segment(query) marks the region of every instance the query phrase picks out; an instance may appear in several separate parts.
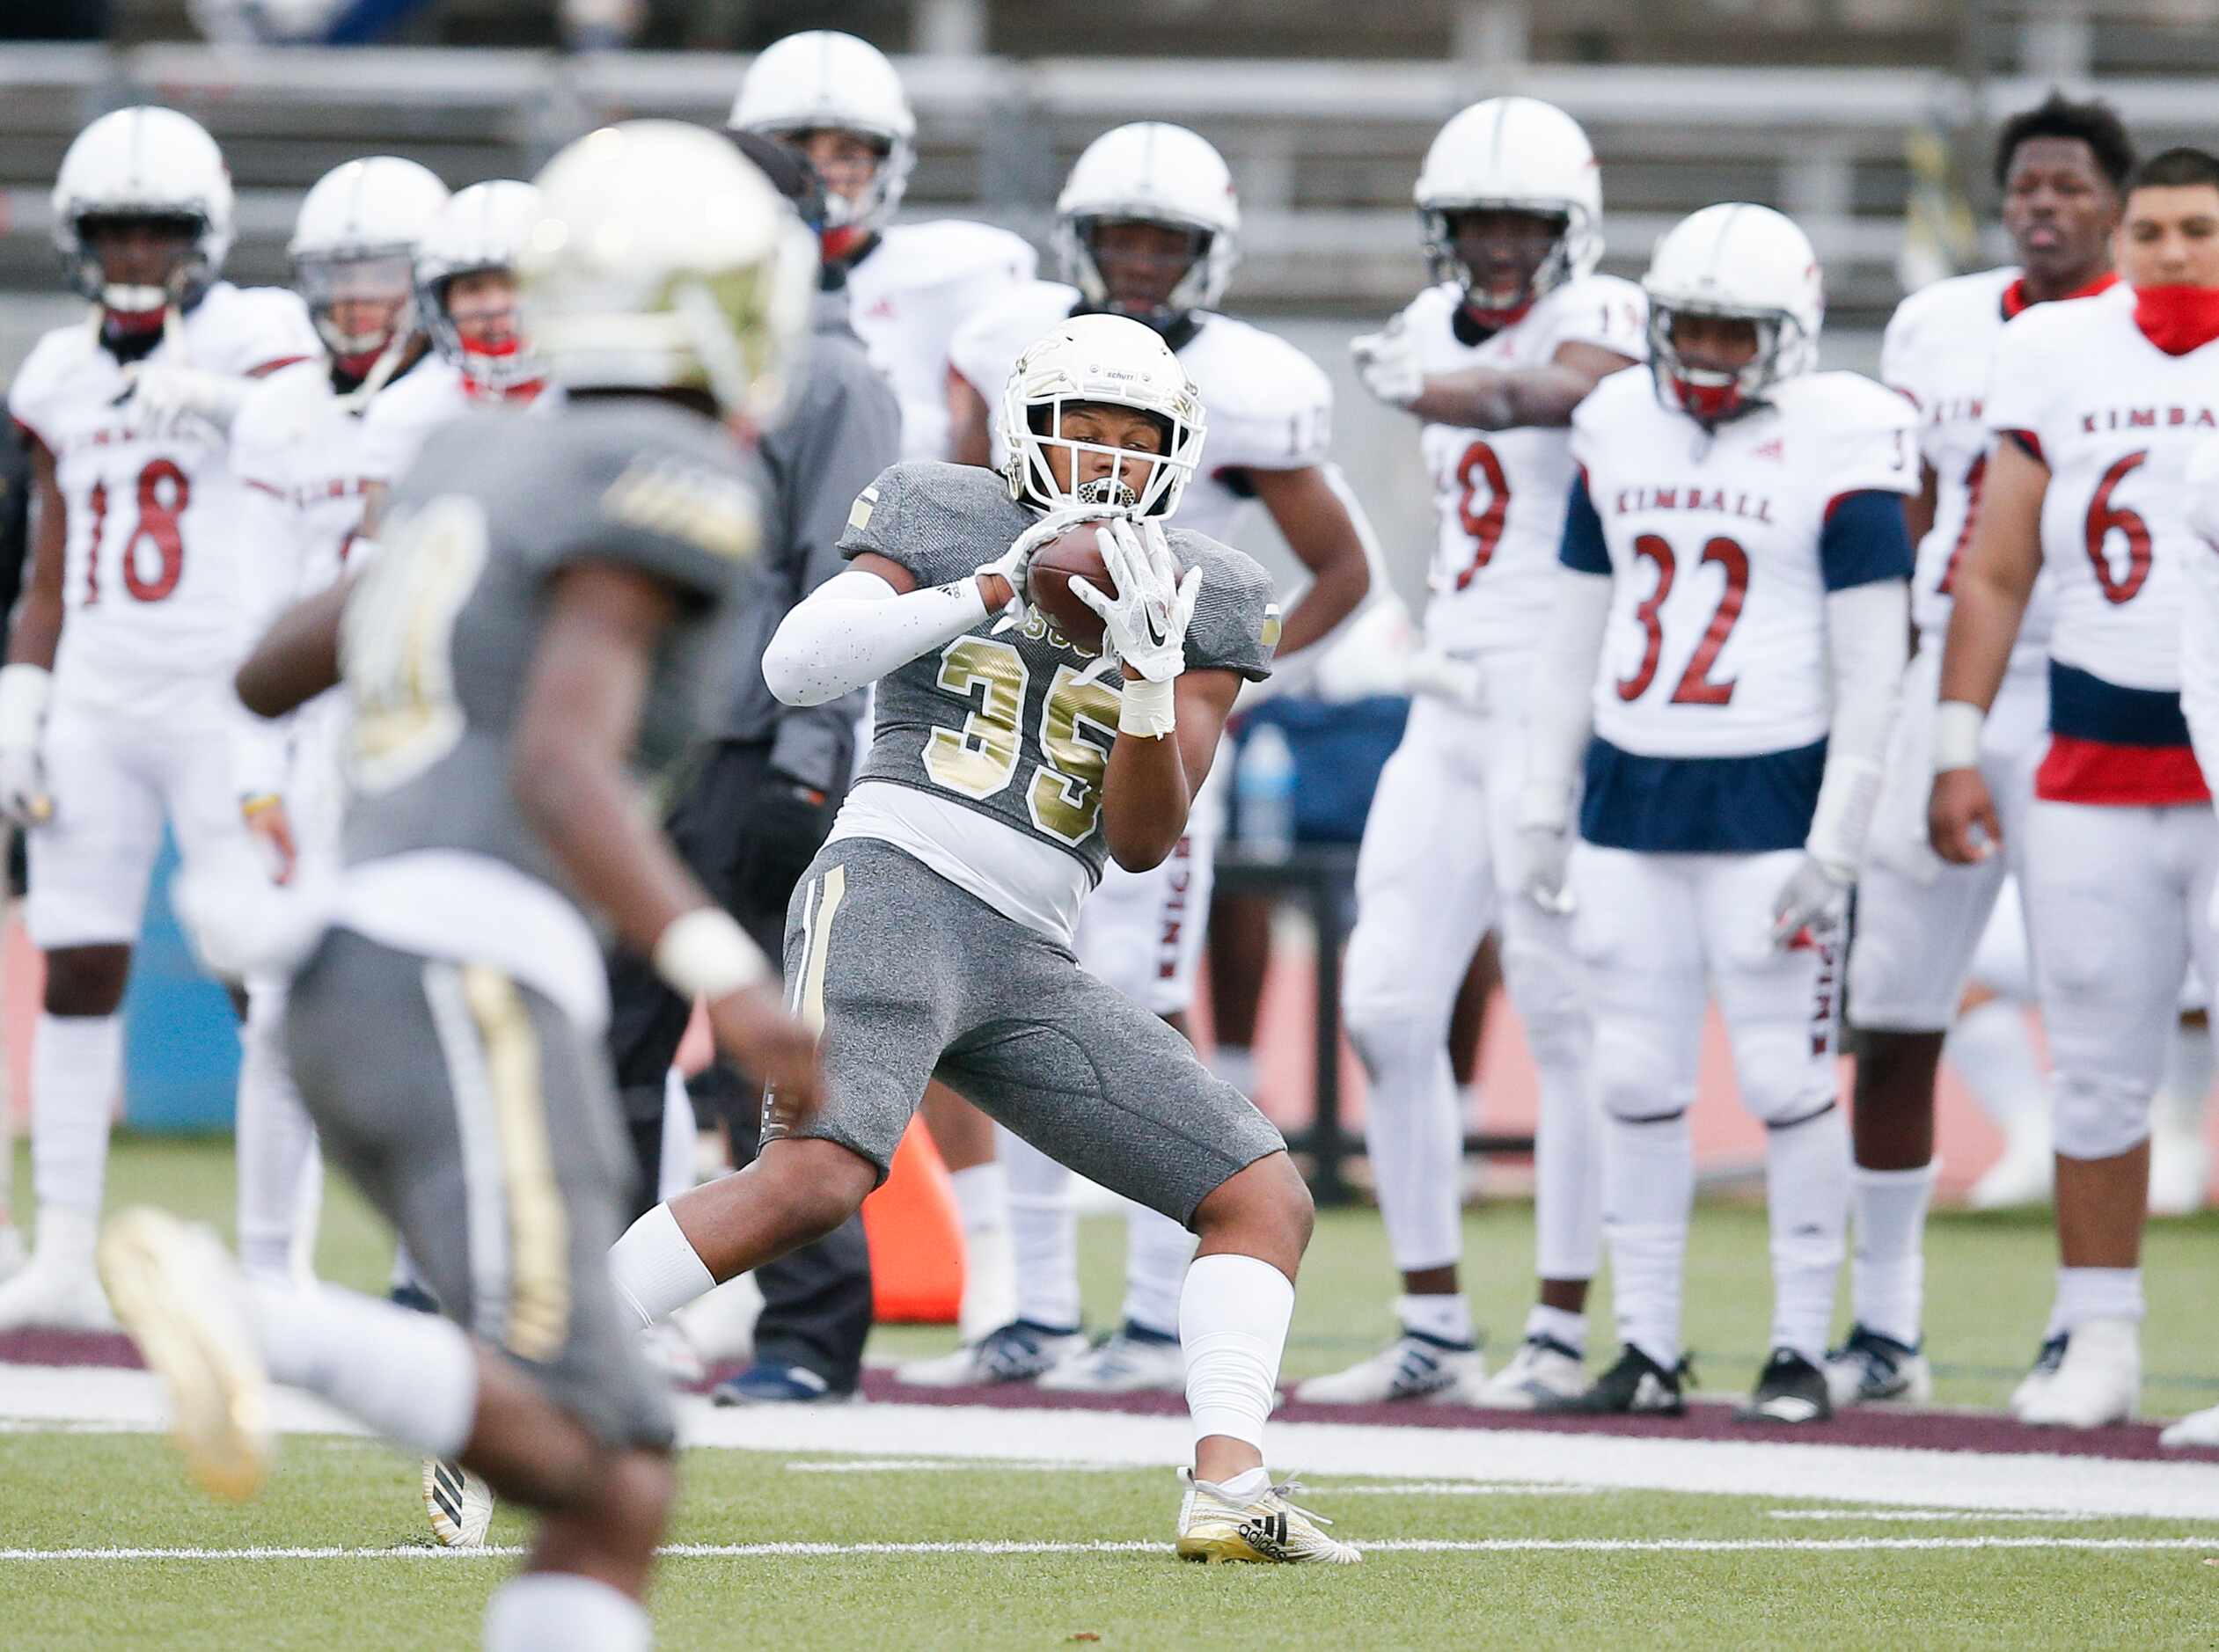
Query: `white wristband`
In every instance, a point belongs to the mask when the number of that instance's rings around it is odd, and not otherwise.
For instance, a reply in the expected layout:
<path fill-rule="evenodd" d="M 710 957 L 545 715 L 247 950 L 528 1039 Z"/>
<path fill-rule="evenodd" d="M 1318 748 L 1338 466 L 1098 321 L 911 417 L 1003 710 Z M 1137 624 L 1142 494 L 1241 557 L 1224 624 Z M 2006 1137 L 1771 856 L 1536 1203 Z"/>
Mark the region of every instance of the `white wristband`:
<path fill-rule="evenodd" d="M 1175 677 L 1158 682 L 1144 678 L 1127 680 L 1124 684 L 1120 702 L 1118 733 L 1146 738 L 1160 738 L 1173 734 L 1175 725 Z"/>
<path fill-rule="evenodd" d="M 0 666 L 0 745 L 20 747 L 36 744 L 51 694 L 51 676 L 47 669 L 28 662 Z"/>
<path fill-rule="evenodd" d="M 654 944 L 652 961 L 658 973 L 681 995 L 712 1001 L 771 978 L 773 972 L 768 960 L 730 915 L 720 909 L 707 906 L 689 910 L 670 923 Z"/>
<path fill-rule="evenodd" d="M 1932 770 L 1937 773 L 1978 766 L 1981 733 L 1986 713 L 1974 704 L 1958 700 L 1942 700 L 1936 708 L 1932 727 L 1931 752 Z"/>

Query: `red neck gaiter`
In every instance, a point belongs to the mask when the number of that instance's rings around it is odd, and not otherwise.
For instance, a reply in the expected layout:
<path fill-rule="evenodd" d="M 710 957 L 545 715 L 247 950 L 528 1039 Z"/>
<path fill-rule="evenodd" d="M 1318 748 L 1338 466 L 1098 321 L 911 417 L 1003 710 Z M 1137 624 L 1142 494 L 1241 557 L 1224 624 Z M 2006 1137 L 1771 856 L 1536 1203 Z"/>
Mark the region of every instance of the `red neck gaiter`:
<path fill-rule="evenodd" d="M 2185 355 L 2219 337 L 2219 287 L 2163 286 L 2136 289 L 2135 315 L 2137 326 L 2161 351 L 2174 356 Z"/>
<path fill-rule="evenodd" d="M 2040 301 L 2027 296 L 2024 275 L 2013 280 L 2004 291 L 2002 299 L 2003 314 L 2007 320 L 2014 318 Z M 2115 285 L 2120 278 L 2115 271 L 2106 271 L 2079 289 L 2064 296 L 2067 300 L 2097 296 Z"/>

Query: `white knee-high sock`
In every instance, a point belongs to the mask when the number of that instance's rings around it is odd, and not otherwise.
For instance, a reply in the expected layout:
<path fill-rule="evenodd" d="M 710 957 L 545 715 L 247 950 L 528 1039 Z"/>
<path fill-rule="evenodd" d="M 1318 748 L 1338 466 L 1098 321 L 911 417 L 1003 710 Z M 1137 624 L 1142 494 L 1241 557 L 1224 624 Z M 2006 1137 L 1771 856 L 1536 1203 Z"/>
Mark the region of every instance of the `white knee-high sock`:
<path fill-rule="evenodd" d="M 1588 1280 L 1599 1270 L 1601 1230 L 1601 1110 L 1594 1104 L 1586 1078 L 1585 1027 L 1557 1028 L 1551 1036 L 1529 1035 L 1540 1080 L 1535 1142 L 1536 1275 L 1543 1280 Z"/>
<path fill-rule="evenodd" d="M 1844 1249 L 1849 1201 L 1850 1155 L 1847 1120 L 1838 1105 L 1815 1117 L 1766 1131 L 1767 1193 L 1775 1292 L 1771 1345 L 1791 1349 L 1815 1364 L 1823 1363 Z"/>
<path fill-rule="evenodd" d="M 1938 1166 L 1931 1162 L 1914 1169 L 1885 1171 L 1852 1166 L 1855 1241 L 1851 1268 L 1853 1318 L 1865 1327 L 1914 1348 L 1921 1342 L 1923 1294 L 1923 1233 Z"/>
<path fill-rule="evenodd" d="M 1684 1260 L 1694 1194 L 1695 1170 L 1691 1132 L 1685 1114 L 1668 1119 L 1633 1122 L 1612 1116 L 1605 1121 L 1603 1222 L 1611 1262 L 1616 1319 L 1621 1340 L 1669 1370 L 1681 1356 L 1681 1307 Z"/>
<path fill-rule="evenodd" d="M 674 1199 L 695 1186 L 695 1163 L 699 1130 L 697 1115 L 684 1078 L 675 1066 L 666 1072 L 663 1115 L 658 1157 L 656 1194 L 660 1200 Z"/>
<path fill-rule="evenodd" d="M 58 1225 L 74 1239 L 96 1222 L 101 1210 L 110 1123 L 121 1082 L 123 1032 L 120 1016 L 69 1017 L 40 1012 L 34 1030 L 32 1070 L 33 1111 L 32 1123 L 33 1183 L 40 1214 L 38 1244 L 42 1254 L 48 1246 L 47 1213 L 65 1212 L 82 1220 Z M 90 1262 L 90 1238 L 86 1237 L 84 1261 Z"/>
<path fill-rule="evenodd" d="M 385 1438 L 422 1455 L 444 1458 L 457 1455 L 470 1436 L 477 1402 L 477 1353 L 470 1337 L 453 1322 L 330 1286 L 249 1282 L 255 1333 L 272 1379 L 316 1395 L 356 1418 Z"/>
<path fill-rule="evenodd" d="M 1367 1151 L 1395 1265 L 1404 1272 L 1453 1265 L 1460 1260 L 1462 1180 L 1461 1124 L 1446 1042 L 1446 1017 L 1397 1016 L 1353 1021 L 1351 1029 L 1370 1081 L 1366 1126 Z"/>
<path fill-rule="evenodd" d="M 2047 1130 L 2047 1087 L 2036 1060 L 2032 1032 L 2024 1006 L 2013 1000 L 1998 998 L 1984 1002 L 1959 1017 L 1947 1034 L 1943 1051 L 1986 1115 L 2013 1139 L 2030 1129 Z"/>
<path fill-rule="evenodd" d="M 2141 1268 L 2120 1268 L 2062 1267 L 2058 1269 L 2056 1295 L 2048 1334 L 2070 1331 L 2077 1325 L 2089 1319 L 2121 1319 L 2140 1322 L 2146 1313 Z"/>
<path fill-rule="evenodd" d="M 718 1283 L 682 1232 L 668 1204 L 659 1204 L 635 1220 L 612 1248 L 609 1265 L 619 1300 L 636 1315 L 641 1327 L 658 1323 L 682 1306 L 711 1290 Z"/>
<path fill-rule="evenodd" d="M 1185 1388 L 1196 1442 L 1212 1436 L 1228 1436 L 1262 1450 L 1263 1428 L 1275 1400 L 1278 1372 L 1294 1302 L 1294 1285 L 1279 1269 L 1255 1257 L 1219 1253 L 1197 1258 L 1188 1268 L 1180 1305 L 1179 1331 L 1187 1368 Z"/>
<path fill-rule="evenodd" d="M 1174 1220 L 1152 1209 L 1127 1202 L 1128 1246 L 1124 1319 L 1142 1329 L 1168 1336 L 1177 1334 L 1184 1278 L 1197 1245 L 1196 1236 Z"/>
<path fill-rule="evenodd" d="M 1010 1188 L 1006 1166 L 1000 1157 L 950 1173 L 965 1248 L 963 1291 L 959 1307 L 959 1332 L 965 1341 L 975 1341 L 1019 1316 L 1019 1287 L 1014 1257 Z M 997 1126 L 998 1137 L 1009 1139 Z"/>
<path fill-rule="evenodd" d="M 2211 1033 L 2208 1027 L 2176 1025 L 2171 1040 L 2166 1071 L 2153 1108 L 2154 1121 L 2170 1131 L 2193 1136 L 2201 1134 L 2206 1103 L 2214 1083 L 2215 1055 Z"/>
<path fill-rule="evenodd" d="M 253 1277 L 277 1280 L 290 1276 L 304 1239 L 312 1247 L 313 1232 L 301 1233 L 301 1222 L 319 1209 L 320 1197 L 310 1182 L 320 1182 L 321 1168 L 314 1125 L 297 1093 L 282 1042 L 283 1001 L 282 995 L 250 990 L 248 1013 L 243 1028 L 235 1129 L 238 1181 L 237 1200 L 238 1252 L 242 1268 Z"/>
<path fill-rule="evenodd" d="M 653 1642 L 651 1621 L 642 1604 L 600 1581 L 568 1574 L 536 1571 L 515 1577 L 499 1588 L 489 1601 L 482 1627 L 485 1652 L 648 1652 Z"/>
<path fill-rule="evenodd" d="M 998 1153 L 1006 1173 L 1014 1283 L 1014 1317 L 1050 1327 L 1077 1327 L 1082 1314 L 1077 1258 L 1077 1219 L 1071 1195 L 1072 1173 L 1021 1137 L 997 1126 Z"/>

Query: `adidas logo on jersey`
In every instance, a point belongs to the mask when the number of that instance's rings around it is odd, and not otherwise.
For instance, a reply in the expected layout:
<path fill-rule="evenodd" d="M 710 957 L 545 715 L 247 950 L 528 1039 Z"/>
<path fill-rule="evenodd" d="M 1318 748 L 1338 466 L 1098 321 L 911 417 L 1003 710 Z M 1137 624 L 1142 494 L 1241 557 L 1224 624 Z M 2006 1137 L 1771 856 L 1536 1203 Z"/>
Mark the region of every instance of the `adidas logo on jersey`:
<path fill-rule="evenodd" d="M 1774 437 L 1760 444 L 1751 451 L 1751 458 L 1779 462 L 1784 462 L 1783 441 L 1778 437 Z"/>

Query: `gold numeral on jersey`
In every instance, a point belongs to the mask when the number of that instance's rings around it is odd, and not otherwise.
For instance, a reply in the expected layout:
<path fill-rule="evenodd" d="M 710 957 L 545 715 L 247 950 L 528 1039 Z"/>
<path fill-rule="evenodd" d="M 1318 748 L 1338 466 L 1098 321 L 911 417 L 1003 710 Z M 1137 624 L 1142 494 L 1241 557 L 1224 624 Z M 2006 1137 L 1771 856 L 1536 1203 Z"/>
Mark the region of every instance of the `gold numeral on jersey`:
<path fill-rule="evenodd" d="M 479 502 L 464 497 L 443 497 L 391 526 L 381 553 L 348 601 L 342 619 L 342 664 L 355 707 L 350 778 L 361 792 L 390 791 L 421 773 L 452 749 L 464 733 L 465 717 L 454 694 L 450 647 L 456 620 L 482 574 L 488 551 L 487 523 Z"/>
<path fill-rule="evenodd" d="M 943 653 L 936 683 L 943 690 L 960 696 L 979 695 L 977 707 L 967 716 L 961 731 L 934 729 L 922 756 L 927 773 L 935 783 L 967 797 L 981 800 L 999 794 L 1013 781 L 1019 763 L 1019 728 L 1029 672 L 1013 644 L 968 635 L 949 645 Z"/>
<path fill-rule="evenodd" d="M 1120 705 L 1119 695 L 1100 681 L 1082 681 L 1080 671 L 1063 664 L 1056 671 L 1043 708 L 1041 743 L 1045 760 L 1035 772 L 1027 800 L 1035 826 L 1069 844 L 1076 845 L 1095 830 L 1101 808 L 1101 789 L 1110 747 L 1115 741 Z"/>

